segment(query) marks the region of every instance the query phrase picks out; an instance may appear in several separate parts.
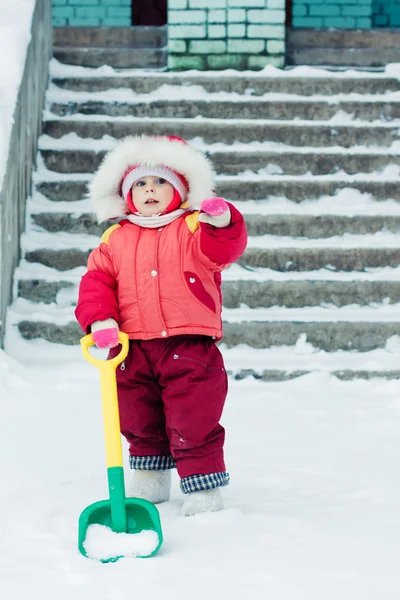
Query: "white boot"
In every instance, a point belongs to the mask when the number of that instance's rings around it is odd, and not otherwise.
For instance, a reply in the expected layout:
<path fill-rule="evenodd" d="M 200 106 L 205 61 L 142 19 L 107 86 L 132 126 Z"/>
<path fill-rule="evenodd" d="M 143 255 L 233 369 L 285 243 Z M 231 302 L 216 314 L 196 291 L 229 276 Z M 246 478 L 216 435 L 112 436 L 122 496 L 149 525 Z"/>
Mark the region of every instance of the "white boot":
<path fill-rule="evenodd" d="M 171 474 L 171 469 L 166 470 L 135 470 L 134 474 L 127 491 L 127 497 L 134 497 L 144 499 L 156 504 L 168 501 L 170 498 Z"/>
<path fill-rule="evenodd" d="M 199 513 L 208 512 L 215 512 L 223 509 L 223 503 L 219 487 L 207 490 L 192 492 L 187 494 L 182 510 L 182 514 L 185 516 L 191 516 Z"/>

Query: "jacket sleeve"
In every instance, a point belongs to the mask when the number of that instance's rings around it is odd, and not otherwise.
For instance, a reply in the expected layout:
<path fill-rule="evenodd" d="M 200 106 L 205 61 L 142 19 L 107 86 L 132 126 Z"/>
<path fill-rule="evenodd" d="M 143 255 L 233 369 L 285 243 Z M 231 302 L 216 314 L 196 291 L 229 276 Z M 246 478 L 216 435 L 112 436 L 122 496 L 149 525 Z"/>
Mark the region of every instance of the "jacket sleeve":
<path fill-rule="evenodd" d="M 75 315 L 81 327 L 86 333 L 90 333 L 90 328 L 92 323 L 97 320 L 104 320 L 112 317 L 118 323 L 120 319 L 116 295 L 116 279 L 113 264 L 111 259 L 109 246 L 105 243 L 101 243 L 99 247 L 92 251 L 88 260 L 88 270 L 80 282 L 78 302 L 75 312 Z"/>
<path fill-rule="evenodd" d="M 241 213 L 230 203 L 228 203 L 231 213 L 231 222 L 228 226 L 221 228 L 217 228 L 205 223 L 200 223 L 200 230 L 199 241 L 200 253 L 206 260 L 206 262 L 211 262 L 216 270 L 222 270 L 237 260 L 243 253 L 247 244 L 247 232 L 245 222 Z"/>

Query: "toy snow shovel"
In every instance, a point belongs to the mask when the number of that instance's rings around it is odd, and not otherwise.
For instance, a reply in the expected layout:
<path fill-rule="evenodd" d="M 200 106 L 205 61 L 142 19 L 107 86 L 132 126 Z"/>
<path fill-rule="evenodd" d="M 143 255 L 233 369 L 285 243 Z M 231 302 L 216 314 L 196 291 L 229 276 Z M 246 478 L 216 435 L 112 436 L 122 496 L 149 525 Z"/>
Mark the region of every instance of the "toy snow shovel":
<path fill-rule="evenodd" d="M 122 346 L 120 353 L 115 357 L 109 360 L 96 359 L 89 353 L 89 349 L 94 343 L 92 335 L 87 335 L 80 340 L 83 354 L 88 361 L 99 369 L 101 381 L 102 401 L 108 478 L 109 500 L 99 501 L 88 506 L 82 513 L 79 520 L 78 535 L 78 546 L 80 551 L 84 556 L 88 556 L 84 546 L 88 530 L 91 525 L 104 525 L 116 533 L 138 534 L 144 531 L 154 531 L 158 537 L 158 543 L 155 548 L 153 543 L 151 551 L 136 555 L 144 558 L 154 555 L 159 549 L 163 540 L 161 525 L 158 510 L 152 503 L 146 500 L 137 498 L 125 498 L 125 492 L 121 438 L 116 379 L 116 367 L 126 358 L 129 348 L 129 339 L 126 333 L 119 332 L 119 340 Z M 103 562 L 114 562 L 124 555 L 119 555 L 105 559 L 99 559 Z"/>

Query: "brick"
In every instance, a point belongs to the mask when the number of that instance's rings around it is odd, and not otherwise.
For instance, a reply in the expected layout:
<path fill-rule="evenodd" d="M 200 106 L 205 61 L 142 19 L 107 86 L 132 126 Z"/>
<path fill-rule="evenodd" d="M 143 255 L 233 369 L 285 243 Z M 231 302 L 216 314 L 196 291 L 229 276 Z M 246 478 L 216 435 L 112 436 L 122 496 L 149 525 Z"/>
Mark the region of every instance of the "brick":
<path fill-rule="evenodd" d="M 357 28 L 362 29 L 370 29 L 372 26 L 372 18 L 360 18 L 362 19 L 357 19 L 356 26 Z"/>
<path fill-rule="evenodd" d="M 322 27 L 324 23 L 323 19 L 321 18 L 313 17 L 293 17 L 292 22 L 293 27 L 303 28 Z"/>
<path fill-rule="evenodd" d="M 227 33 L 226 30 L 226 26 L 224 25 L 209 25 L 208 28 L 208 37 L 211 38 L 226 38 Z"/>
<path fill-rule="evenodd" d="M 228 52 L 236 53 L 257 54 L 264 51 L 265 47 L 265 40 L 250 40 L 228 39 Z"/>
<path fill-rule="evenodd" d="M 106 7 L 102 6 L 95 7 L 76 7 L 75 12 L 75 16 L 79 18 L 98 18 L 103 19 L 106 15 Z"/>
<path fill-rule="evenodd" d="M 372 13 L 372 10 L 371 6 L 365 5 L 345 5 L 341 7 L 343 16 L 370 17 Z"/>
<path fill-rule="evenodd" d="M 255 27 L 261 27 L 263 33 L 261 37 L 268 39 L 283 39 L 285 36 L 285 25 L 264 25 L 260 26 L 254 25 L 248 25 L 247 30 L 247 34 L 250 38 L 249 31 L 254 33 L 258 30 L 254 29 L 249 29 Z"/>
<path fill-rule="evenodd" d="M 233 38 L 242 38 L 246 37 L 246 26 L 243 24 L 229 24 L 228 27 L 228 37 Z"/>
<path fill-rule="evenodd" d="M 270 9 L 277 9 L 286 10 L 286 0 L 267 0 L 267 8 Z"/>
<path fill-rule="evenodd" d="M 311 5 L 309 8 L 309 14 L 311 17 L 316 16 L 329 17 L 333 16 L 335 17 L 341 15 L 341 8 L 337 5 Z"/>
<path fill-rule="evenodd" d="M 378 27 L 380 26 L 384 26 L 388 25 L 389 21 L 389 17 L 386 15 L 374 15 L 373 20 L 373 25 Z"/>
<path fill-rule="evenodd" d="M 273 11 L 265 9 L 266 10 L 248 10 L 247 15 L 248 23 L 260 24 L 261 23 L 285 23 L 285 11 Z M 272 13 L 272 19 L 275 19 L 271 20 L 271 15 Z"/>
<path fill-rule="evenodd" d="M 211 23 L 225 23 L 227 19 L 227 11 L 225 10 L 210 10 L 208 13 L 208 22 Z"/>
<path fill-rule="evenodd" d="M 107 17 L 124 18 L 131 18 L 131 9 L 128 7 L 122 7 L 108 6 L 110 7 L 106 7 L 106 11 Z"/>
<path fill-rule="evenodd" d="M 326 26 L 337 28 L 342 28 L 346 29 L 347 28 L 351 29 L 356 27 L 356 19 L 352 17 L 333 17 L 326 21 L 325 27 Z"/>
<path fill-rule="evenodd" d="M 131 26 L 131 17 L 127 18 L 105 17 L 107 18 L 102 19 L 100 24 L 104 26 L 117 27 L 127 27 Z"/>
<path fill-rule="evenodd" d="M 278 40 L 267 40 L 266 47 L 268 54 L 284 54 L 285 50 L 285 43 L 282 39 L 282 41 Z"/>
<path fill-rule="evenodd" d="M 94 26 L 98 26 L 102 24 L 99 18 L 95 19 L 96 18 L 82 18 L 72 17 L 68 19 L 68 25 L 71 26 L 87 26 L 89 27 Z"/>
<path fill-rule="evenodd" d="M 62 18 L 54 17 L 53 15 L 52 22 L 53 26 L 56 27 L 66 26 L 67 24 L 67 20 L 66 18 Z"/>
<path fill-rule="evenodd" d="M 248 25 L 247 30 L 247 37 L 250 38 L 271 38 L 271 37 L 280 39 L 284 37 L 283 32 L 282 35 L 278 35 L 279 30 L 275 33 L 275 26 L 259 25 Z M 281 27 L 281 31 L 284 31 L 284 27 Z"/>
<path fill-rule="evenodd" d="M 186 9 L 188 6 L 188 0 L 168 0 L 168 11 L 176 9 Z"/>
<path fill-rule="evenodd" d="M 68 0 L 68 5 L 73 6 L 75 5 L 80 6 L 88 6 L 99 5 L 99 0 Z M 57 3 L 53 0 L 53 5 Z"/>
<path fill-rule="evenodd" d="M 246 11 L 242 9 L 228 9 L 227 13 L 228 19 L 229 22 L 234 23 L 242 23 L 246 22 Z"/>
<path fill-rule="evenodd" d="M 169 40 L 168 45 L 168 51 L 172 53 L 186 53 L 187 49 L 187 45 L 186 41 L 182 40 Z"/>
<path fill-rule="evenodd" d="M 265 0 L 228 0 L 228 6 L 244 8 L 245 7 L 251 8 L 252 7 L 265 7 Z"/>
<path fill-rule="evenodd" d="M 189 7 L 192 8 L 206 8 L 213 9 L 222 8 L 226 8 L 227 4 L 227 0 L 189 0 Z"/>
<path fill-rule="evenodd" d="M 61 18 L 59 19 L 68 18 L 74 16 L 74 9 L 73 7 L 63 6 L 55 6 L 57 7 L 53 7 L 53 18 Z"/>
<path fill-rule="evenodd" d="M 245 55 L 227 54 L 222 55 L 209 55 L 207 58 L 208 68 L 213 70 L 234 69 L 243 70 L 247 64 Z"/>
<path fill-rule="evenodd" d="M 67 5 L 67 0 L 52 0 L 52 3 L 53 7 L 56 6 Z"/>
<path fill-rule="evenodd" d="M 188 69 L 205 70 L 207 64 L 205 56 L 188 55 L 182 56 L 170 54 L 168 58 L 168 69 L 173 70 L 186 70 Z"/>
<path fill-rule="evenodd" d="M 292 11 L 292 15 L 300 17 L 300 16 L 304 16 L 308 15 L 308 7 L 304 4 L 302 5 L 297 5 L 293 6 Z"/>
<path fill-rule="evenodd" d="M 189 44 L 189 50 L 191 54 L 221 54 L 226 53 L 226 42 L 221 40 L 222 41 L 212 41 L 208 40 L 206 41 L 191 41 Z"/>
<path fill-rule="evenodd" d="M 249 56 L 247 60 L 249 69 L 262 69 L 269 65 L 274 66 L 278 68 L 283 68 L 285 59 L 283 55 L 281 56 Z"/>
<path fill-rule="evenodd" d="M 206 19 L 206 10 L 177 10 L 175 11 L 171 11 L 168 16 L 168 20 L 169 24 L 192 24 L 205 23 Z"/>
<path fill-rule="evenodd" d="M 184 38 L 188 39 L 193 38 L 206 38 L 206 25 L 170 25 L 168 28 L 168 34 L 171 39 L 179 39 Z"/>

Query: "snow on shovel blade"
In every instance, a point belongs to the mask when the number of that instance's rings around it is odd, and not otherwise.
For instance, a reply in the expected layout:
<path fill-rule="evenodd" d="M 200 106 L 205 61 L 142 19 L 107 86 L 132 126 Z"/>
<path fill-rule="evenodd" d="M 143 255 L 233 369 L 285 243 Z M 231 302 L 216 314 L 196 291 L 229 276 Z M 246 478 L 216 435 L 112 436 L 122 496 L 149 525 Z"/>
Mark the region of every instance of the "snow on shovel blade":
<path fill-rule="evenodd" d="M 78 548 L 83 555 L 90 558 L 98 558 L 103 562 L 114 562 L 124 557 L 133 556 L 144 558 L 152 556 L 158 551 L 163 541 L 161 525 L 158 510 L 152 503 L 142 499 L 129 498 L 124 500 L 126 512 L 126 527 L 120 527 L 121 531 L 116 532 L 112 519 L 112 505 L 110 500 L 99 501 L 87 507 L 80 516 L 78 530 Z M 116 556 L 110 556 L 106 549 L 99 556 L 97 551 L 91 549 L 96 547 L 96 540 L 88 545 L 88 529 L 95 525 L 103 526 L 109 528 L 109 534 L 114 537 L 110 550 L 116 552 Z M 98 531 L 98 535 L 102 537 L 104 547 L 112 538 L 105 532 Z M 142 532 L 154 532 L 156 535 L 139 536 Z M 124 539 L 118 542 L 118 534 L 125 534 Z M 127 534 L 133 534 L 131 540 L 127 540 Z"/>

